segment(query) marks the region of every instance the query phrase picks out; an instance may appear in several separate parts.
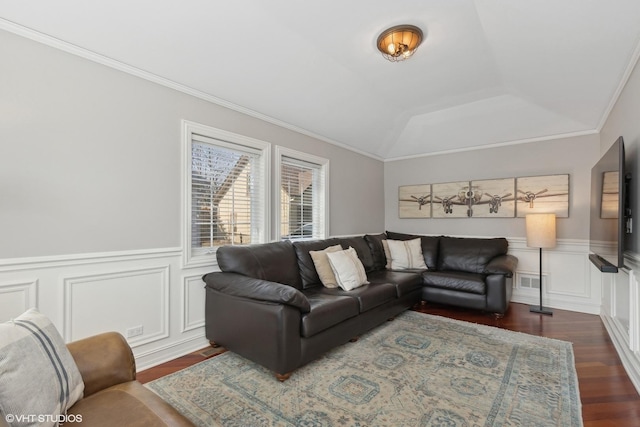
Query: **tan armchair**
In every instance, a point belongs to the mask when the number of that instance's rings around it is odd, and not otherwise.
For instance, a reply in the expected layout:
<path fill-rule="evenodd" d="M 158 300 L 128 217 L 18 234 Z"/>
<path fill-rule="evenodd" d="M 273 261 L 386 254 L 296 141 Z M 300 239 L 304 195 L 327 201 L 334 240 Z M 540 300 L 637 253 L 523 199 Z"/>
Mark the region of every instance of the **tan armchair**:
<path fill-rule="evenodd" d="M 75 361 L 84 381 L 84 397 L 68 410 L 68 414 L 82 415 L 82 426 L 194 426 L 191 422 L 158 396 L 136 380 L 135 360 L 130 347 L 122 335 L 114 332 L 108 332 L 70 343 L 67 346 Z"/>

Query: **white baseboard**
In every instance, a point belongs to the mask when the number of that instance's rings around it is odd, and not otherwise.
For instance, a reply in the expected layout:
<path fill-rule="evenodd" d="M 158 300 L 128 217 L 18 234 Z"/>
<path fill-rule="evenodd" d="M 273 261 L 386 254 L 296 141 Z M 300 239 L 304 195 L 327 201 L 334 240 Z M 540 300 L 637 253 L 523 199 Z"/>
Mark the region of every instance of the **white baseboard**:
<path fill-rule="evenodd" d="M 543 300 L 543 306 L 555 309 L 566 310 L 576 312 L 596 315 L 600 315 L 601 307 L 600 305 L 570 301 L 564 301 L 556 298 L 549 302 Z M 539 296 L 521 295 L 513 295 L 511 301 L 511 302 L 532 305 L 539 305 L 540 303 Z"/>
<path fill-rule="evenodd" d="M 640 394 L 640 354 L 636 352 L 631 351 L 626 343 L 627 341 L 624 331 L 621 331 L 612 318 L 604 315 L 601 318 L 606 329 L 613 343 L 625 369 L 638 394 Z"/>
<path fill-rule="evenodd" d="M 149 350 L 142 352 L 138 352 L 134 351 L 134 355 L 136 360 L 136 367 L 137 371 L 141 371 L 175 359 L 182 356 L 207 347 L 209 343 L 203 332 L 195 336 L 161 346 L 156 346 Z"/>

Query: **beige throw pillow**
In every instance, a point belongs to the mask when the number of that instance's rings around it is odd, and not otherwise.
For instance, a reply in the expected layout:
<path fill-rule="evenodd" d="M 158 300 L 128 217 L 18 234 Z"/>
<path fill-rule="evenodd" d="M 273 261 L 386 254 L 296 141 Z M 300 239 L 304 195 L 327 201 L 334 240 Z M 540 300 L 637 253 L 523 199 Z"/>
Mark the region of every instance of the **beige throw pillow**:
<path fill-rule="evenodd" d="M 383 239 L 385 240 L 382 240 L 382 244 L 385 256 L 386 261 L 385 268 L 387 269 L 391 269 L 391 260 L 392 260 L 387 239 Z"/>
<path fill-rule="evenodd" d="M 401 270 L 404 269 L 427 269 L 422 252 L 421 243 L 421 238 L 416 238 L 416 239 L 404 241 L 394 240 L 387 240 L 391 259 L 391 269 Z"/>
<path fill-rule="evenodd" d="M 328 247 L 320 251 L 308 251 L 311 257 L 315 266 L 318 275 L 323 285 L 328 288 L 337 288 L 338 286 L 337 281 L 330 264 L 326 253 L 342 251 L 342 247 L 340 244 Z"/>
<path fill-rule="evenodd" d="M 351 290 L 368 283 L 364 267 L 357 255 L 356 251 L 351 247 L 348 249 L 343 251 L 326 253 L 332 269 L 334 273 L 339 287 L 347 291 Z"/>

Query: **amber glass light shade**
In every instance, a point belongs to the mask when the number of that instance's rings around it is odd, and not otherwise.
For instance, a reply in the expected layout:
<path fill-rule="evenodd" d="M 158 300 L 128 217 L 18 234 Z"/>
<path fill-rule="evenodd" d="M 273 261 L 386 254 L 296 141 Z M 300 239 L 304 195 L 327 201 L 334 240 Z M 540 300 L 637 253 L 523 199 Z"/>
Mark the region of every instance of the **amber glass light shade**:
<path fill-rule="evenodd" d="M 410 25 L 398 25 L 390 28 L 384 31 L 377 39 L 377 47 L 384 57 L 390 61 L 395 62 L 402 61 L 412 56 L 415 52 L 423 39 L 423 33 L 420 28 Z"/>

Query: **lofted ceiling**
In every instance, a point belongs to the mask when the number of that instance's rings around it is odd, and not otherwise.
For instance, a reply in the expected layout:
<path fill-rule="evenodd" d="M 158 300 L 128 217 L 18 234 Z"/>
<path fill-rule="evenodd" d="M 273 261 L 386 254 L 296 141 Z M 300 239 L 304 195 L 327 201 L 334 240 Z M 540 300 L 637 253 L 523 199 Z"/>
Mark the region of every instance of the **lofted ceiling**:
<path fill-rule="evenodd" d="M 190 0 L 172 1 L 0 0 L 0 28 L 63 42 L 92 58 L 101 57 L 140 74 L 187 89 L 192 93 L 380 159 L 391 159 L 598 132 L 639 54 L 640 28 L 640 0 L 405 0 L 326 0 L 313 2 L 289 0 Z M 375 48 L 376 38 L 385 28 L 404 23 L 419 26 L 427 36 L 416 54 L 406 62 L 388 63 Z"/>

